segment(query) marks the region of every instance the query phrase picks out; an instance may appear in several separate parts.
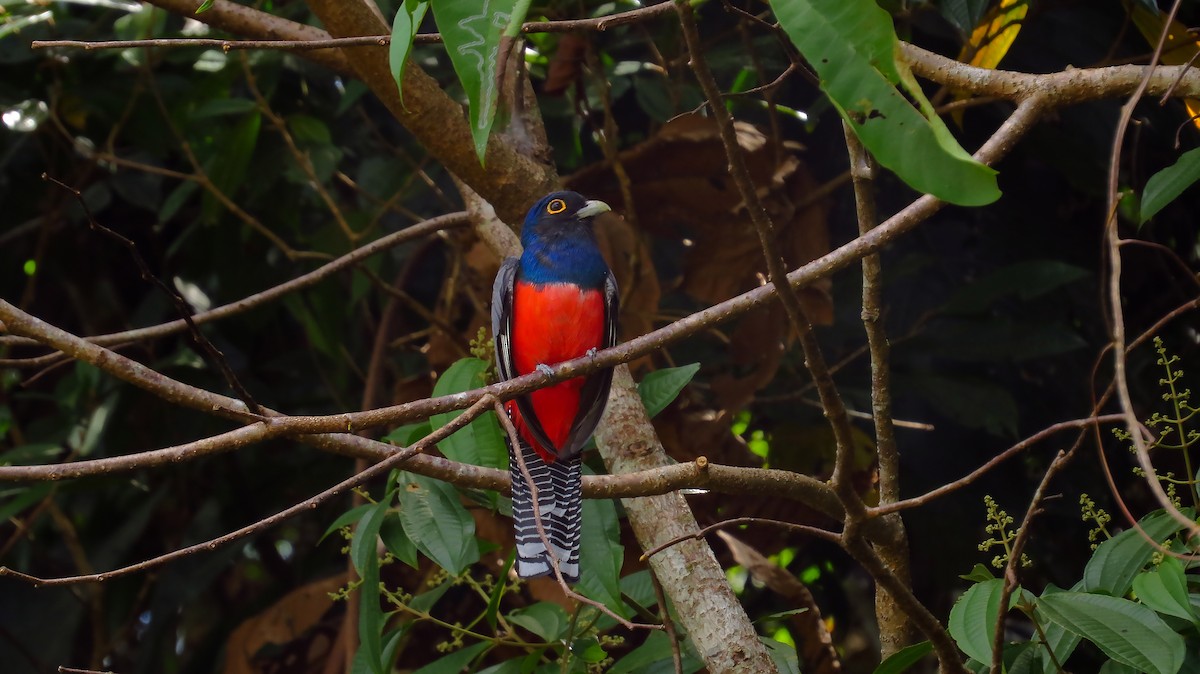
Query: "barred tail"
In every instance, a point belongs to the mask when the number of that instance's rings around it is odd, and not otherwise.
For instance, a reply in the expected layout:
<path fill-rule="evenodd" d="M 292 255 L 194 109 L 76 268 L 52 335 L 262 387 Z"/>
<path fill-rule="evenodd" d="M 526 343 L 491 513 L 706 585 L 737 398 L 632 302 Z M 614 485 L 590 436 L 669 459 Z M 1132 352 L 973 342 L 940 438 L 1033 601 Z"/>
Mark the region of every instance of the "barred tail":
<path fill-rule="evenodd" d="M 538 490 L 539 511 L 546 536 L 565 581 L 575 584 L 579 577 L 579 551 L 582 503 L 581 484 L 581 459 L 580 455 L 548 464 L 523 441 L 520 450 L 526 466 Z M 530 488 L 523 476 L 513 451 L 510 446 L 510 472 L 513 486 L 512 506 L 517 554 L 517 569 L 519 577 L 530 578 L 553 574 L 547 550 L 538 532 Z"/>

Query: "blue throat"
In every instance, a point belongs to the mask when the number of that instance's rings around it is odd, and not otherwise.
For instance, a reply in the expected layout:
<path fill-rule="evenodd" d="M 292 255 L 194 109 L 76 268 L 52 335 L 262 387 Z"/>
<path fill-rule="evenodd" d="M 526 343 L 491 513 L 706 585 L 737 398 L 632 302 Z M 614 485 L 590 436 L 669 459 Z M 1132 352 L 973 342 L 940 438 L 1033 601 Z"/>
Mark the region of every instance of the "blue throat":
<path fill-rule="evenodd" d="M 521 237 L 524 250 L 520 260 L 520 274 L 523 281 L 536 284 L 567 283 L 586 288 L 602 289 L 608 268 L 598 248 L 590 223 L 576 221 L 571 223 L 555 223 L 544 227 L 537 223 L 527 222 Z"/>

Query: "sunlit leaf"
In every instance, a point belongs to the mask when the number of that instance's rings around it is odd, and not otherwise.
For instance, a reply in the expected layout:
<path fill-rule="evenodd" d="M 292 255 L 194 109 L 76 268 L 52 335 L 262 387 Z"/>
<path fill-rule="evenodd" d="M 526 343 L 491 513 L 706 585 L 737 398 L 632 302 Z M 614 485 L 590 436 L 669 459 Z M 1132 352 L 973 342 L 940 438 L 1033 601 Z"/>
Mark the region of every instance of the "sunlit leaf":
<path fill-rule="evenodd" d="M 1017 36 L 1028 11 L 1028 0 L 1001 0 L 998 4 L 992 7 L 973 30 L 967 42 L 960 51 L 958 59 L 974 66 L 989 69 L 995 69 L 1007 53 Z M 962 108 L 954 110 L 954 118 L 961 126 Z M 960 92 L 955 94 L 955 100 L 967 97 Z"/>
<path fill-rule="evenodd" d="M 1184 24 L 1178 20 L 1172 20 L 1160 59 L 1164 65 L 1182 65 L 1191 63 L 1200 47 L 1200 43 Z M 1134 24 L 1150 46 L 1156 45 L 1160 39 L 1167 16 L 1165 12 L 1161 11 L 1152 0 L 1139 0 L 1135 4 L 1127 0 L 1122 0 L 1125 7 L 1130 14 Z M 1189 115 L 1194 116 L 1200 112 L 1200 101 L 1188 98 L 1183 100 Z M 1200 129 L 1200 119 L 1193 118 L 1192 123 Z"/>

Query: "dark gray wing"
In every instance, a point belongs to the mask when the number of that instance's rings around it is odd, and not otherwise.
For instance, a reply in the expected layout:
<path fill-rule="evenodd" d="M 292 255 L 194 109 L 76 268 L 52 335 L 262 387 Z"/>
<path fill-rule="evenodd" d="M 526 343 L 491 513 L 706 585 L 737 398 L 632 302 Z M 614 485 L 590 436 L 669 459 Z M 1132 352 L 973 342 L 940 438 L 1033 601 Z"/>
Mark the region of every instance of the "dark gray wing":
<path fill-rule="evenodd" d="M 519 261 L 518 257 L 509 257 L 504 260 L 497 274 L 493 288 L 491 313 L 494 348 L 499 378 L 502 382 L 514 377 L 514 370 L 511 345 L 512 303 L 515 281 Z"/>

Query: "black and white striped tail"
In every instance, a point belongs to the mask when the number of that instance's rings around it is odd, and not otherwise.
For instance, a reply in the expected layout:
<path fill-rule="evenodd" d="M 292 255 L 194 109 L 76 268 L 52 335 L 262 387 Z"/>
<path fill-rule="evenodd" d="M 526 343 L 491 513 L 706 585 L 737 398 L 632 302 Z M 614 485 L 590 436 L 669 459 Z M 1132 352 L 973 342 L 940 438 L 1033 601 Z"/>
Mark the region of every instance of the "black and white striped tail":
<path fill-rule="evenodd" d="M 539 510 L 543 527 L 564 580 L 569 583 L 577 582 L 579 577 L 579 552 L 582 502 L 581 485 L 581 459 L 580 455 L 548 464 L 523 441 L 520 448 L 524 461 L 538 491 Z M 510 472 L 512 480 L 512 506 L 517 555 L 517 572 L 521 578 L 530 578 L 553 574 L 548 555 L 550 554 L 538 533 L 530 488 L 523 476 L 510 446 Z"/>

